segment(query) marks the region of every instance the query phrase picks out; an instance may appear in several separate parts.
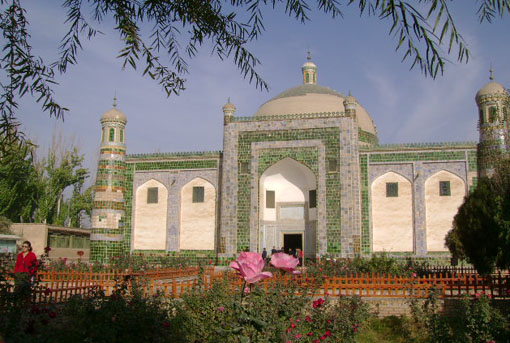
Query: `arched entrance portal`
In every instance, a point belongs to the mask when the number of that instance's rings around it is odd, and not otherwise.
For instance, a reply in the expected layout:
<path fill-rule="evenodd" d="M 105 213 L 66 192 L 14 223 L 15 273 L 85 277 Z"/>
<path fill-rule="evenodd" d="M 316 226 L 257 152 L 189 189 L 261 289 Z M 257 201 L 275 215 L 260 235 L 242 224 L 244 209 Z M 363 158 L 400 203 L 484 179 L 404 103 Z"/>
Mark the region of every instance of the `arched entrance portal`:
<path fill-rule="evenodd" d="M 315 256 L 316 248 L 317 204 L 317 194 L 316 178 L 313 172 L 306 166 L 290 158 L 285 158 L 268 168 L 260 178 L 259 231 L 259 250 L 262 251 L 264 247 L 269 251 L 274 247 L 279 250 L 283 247 L 288 252 L 299 248 L 304 251 L 306 256 Z"/>

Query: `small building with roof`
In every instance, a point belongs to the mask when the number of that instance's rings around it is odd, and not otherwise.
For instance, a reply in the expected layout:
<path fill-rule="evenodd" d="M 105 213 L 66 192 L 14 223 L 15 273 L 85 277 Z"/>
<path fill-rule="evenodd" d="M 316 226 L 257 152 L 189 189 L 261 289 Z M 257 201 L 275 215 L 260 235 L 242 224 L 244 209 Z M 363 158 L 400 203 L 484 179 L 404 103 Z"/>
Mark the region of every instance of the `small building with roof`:
<path fill-rule="evenodd" d="M 301 249 L 306 257 L 331 256 L 346 257 L 367 256 L 375 252 L 387 252 L 395 255 L 428 257 L 449 254 L 443 239 L 452 226 L 452 220 L 467 193 L 476 185 L 478 176 L 490 174 L 494 153 L 509 153 L 509 95 L 503 86 L 492 80 L 475 95 L 480 117 L 480 142 L 466 142 L 388 145 L 380 144 L 373 118 L 352 94 L 345 95 L 318 84 L 317 66 L 309 56 L 302 68 L 303 84 L 288 89 L 266 102 L 251 116 L 235 116 L 236 106 L 229 100 L 223 107 L 223 151 L 144 154 L 126 154 L 125 130 L 126 118 L 115 106 L 101 117 L 102 134 L 92 219 L 91 260 L 102 261 L 123 253 L 143 253 L 226 259 L 246 250 L 260 252 L 265 248 Z"/>

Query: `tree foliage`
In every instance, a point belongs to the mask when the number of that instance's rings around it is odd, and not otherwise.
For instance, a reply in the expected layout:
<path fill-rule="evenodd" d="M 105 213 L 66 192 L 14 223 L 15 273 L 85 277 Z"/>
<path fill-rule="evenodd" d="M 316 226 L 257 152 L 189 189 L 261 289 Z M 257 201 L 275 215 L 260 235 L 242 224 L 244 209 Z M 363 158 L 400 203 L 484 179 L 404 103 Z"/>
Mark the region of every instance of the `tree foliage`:
<path fill-rule="evenodd" d="M 0 27 L 4 40 L 0 68 L 6 73 L 8 81 L 1 84 L 0 104 L 2 141 L 24 140 L 15 113 L 18 98 L 31 94 L 51 116 L 62 117 L 67 109 L 59 104 L 54 97 L 52 87 L 57 73 L 65 73 L 68 67 L 78 62 L 78 53 L 82 46 L 82 39 L 91 39 L 99 33 L 99 28 L 106 22 L 112 20 L 123 44 L 118 56 L 121 60 L 123 67 L 142 68 L 144 74 L 157 81 L 168 96 L 173 93 L 177 94 L 185 88 L 185 76 L 188 72 L 188 61 L 195 56 L 199 48 L 207 43 L 212 45 L 212 53 L 220 59 L 232 58 L 242 75 L 261 89 L 267 89 L 268 85 L 257 72 L 256 68 L 260 61 L 247 49 L 250 42 L 260 37 L 264 30 L 263 11 L 283 6 L 285 14 L 303 23 L 309 21 L 313 3 L 318 11 L 335 18 L 343 16 L 343 8 L 347 6 L 358 6 L 360 14 L 386 21 L 390 24 L 389 34 L 397 40 L 396 49 L 403 51 L 403 60 L 411 60 L 411 68 L 418 66 L 425 74 L 434 77 L 445 69 L 446 55 L 455 52 L 458 62 L 468 62 L 469 51 L 453 20 L 447 0 L 318 0 L 314 1 L 298 0 L 213 0 L 209 1 L 191 0 L 170 1 L 150 0 L 62 0 L 62 5 L 67 11 L 66 23 L 67 29 L 62 38 L 58 60 L 48 63 L 31 53 L 29 26 L 26 17 L 26 11 L 19 0 L 0 0 Z M 502 17 L 510 12 L 510 0 L 480 0 L 478 15 L 480 22 L 490 22 L 497 16 Z M 90 19 L 85 13 L 92 13 Z"/>
<path fill-rule="evenodd" d="M 64 190 L 68 187 L 72 186 L 76 190 L 80 190 L 88 174 L 88 170 L 82 167 L 83 156 L 78 153 L 78 149 L 73 146 L 68 150 L 59 151 L 58 146 L 54 146 L 49 149 L 47 157 L 37 164 L 36 168 L 38 175 L 38 187 L 39 195 L 37 203 L 37 208 L 34 215 L 35 222 L 55 223 L 61 211 Z"/>
<path fill-rule="evenodd" d="M 83 191 L 83 183 L 78 183 L 73 186 L 72 196 L 64 201 L 61 205 L 60 212 L 54 220 L 54 224 L 62 226 L 81 227 L 81 221 L 84 215 L 90 216 L 92 211 L 93 197 L 93 186 L 88 187 L 87 189 Z"/>
<path fill-rule="evenodd" d="M 36 207 L 36 200 L 38 193 L 37 180 L 38 176 L 34 166 L 34 147 L 29 141 L 27 145 L 18 143 L 11 143 L 10 154 L 4 151 L 0 152 L 0 216 L 3 216 L 14 222 L 25 221 L 31 221 L 32 215 Z"/>
<path fill-rule="evenodd" d="M 447 236 L 446 243 L 453 256 L 467 259 L 480 273 L 485 274 L 492 272 L 495 267 L 505 269 L 510 267 L 510 158 L 501 161 L 497 167 L 494 175 L 490 178 L 483 177 L 479 181 L 475 190 L 466 197 L 454 219 L 454 227 Z"/>
<path fill-rule="evenodd" d="M 87 169 L 82 167 L 83 157 L 75 146 L 54 135 L 52 147 L 48 151 L 47 156 L 38 160 L 35 146 L 31 143 L 18 145 L 13 148 L 11 153 L 1 156 L 0 171 L 0 216 L 4 216 L 13 222 L 34 222 L 63 225 L 68 217 L 72 225 L 79 226 L 80 212 L 83 210 L 90 214 L 92 203 L 92 189 L 83 192 L 83 185 L 89 173 Z M 72 196 L 64 202 L 63 195 L 68 187 L 73 187 Z"/>
<path fill-rule="evenodd" d="M 10 230 L 11 221 L 7 218 L 3 216 L 0 216 L 0 234 L 5 234 L 10 235 L 14 233 Z"/>

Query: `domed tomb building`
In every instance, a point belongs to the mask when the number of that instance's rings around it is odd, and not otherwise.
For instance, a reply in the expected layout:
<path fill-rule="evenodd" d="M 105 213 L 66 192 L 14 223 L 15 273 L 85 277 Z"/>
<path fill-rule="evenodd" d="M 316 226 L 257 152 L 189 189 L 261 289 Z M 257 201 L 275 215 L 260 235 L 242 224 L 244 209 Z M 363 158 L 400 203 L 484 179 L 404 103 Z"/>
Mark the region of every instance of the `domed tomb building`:
<path fill-rule="evenodd" d="M 101 120 L 103 132 L 92 221 L 91 260 L 102 261 L 121 253 L 138 253 L 227 260 L 246 250 L 260 252 L 264 249 L 301 249 L 306 257 L 331 256 L 364 256 L 383 251 L 396 255 L 428 256 L 448 253 L 443 239 L 451 227 L 453 218 L 464 197 L 476 183 L 478 174 L 491 174 L 494 151 L 509 153 L 509 95 L 502 85 L 492 80 L 475 95 L 480 117 L 480 142 L 478 152 L 476 142 L 382 145 L 378 143 L 377 130 L 369 113 L 352 95 L 344 95 L 317 83 L 317 66 L 309 59 L 302 67 L 303 84 L 286 90 L 262 105 L 252 117 L 235 117 L 236 107 L 230 101 L 223 107 L 224 121 L 223 152 L 210 152 L 125 155 L 126 146 L 124 134 L 127 117 L 115 108 L 104 114 Z"/>

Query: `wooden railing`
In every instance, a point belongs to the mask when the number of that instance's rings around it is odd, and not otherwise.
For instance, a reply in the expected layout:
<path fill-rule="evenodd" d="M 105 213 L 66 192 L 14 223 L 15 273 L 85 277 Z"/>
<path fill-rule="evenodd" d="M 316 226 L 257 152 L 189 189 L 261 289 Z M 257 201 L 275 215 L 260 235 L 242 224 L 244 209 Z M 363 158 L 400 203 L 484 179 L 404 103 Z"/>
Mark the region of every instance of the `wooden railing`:
<path fill-rule="evenodd" d="M 43 286 L 37 286 L 32 293 L 32 298 L 34 303 L 60 303 L 68 301 L 71 297 L 76 295 L 83 296 L 88 296 L 97 293 L 102 289 L 98 285 L 92 284 L 84 284 L 78 285 L 74 284 L 68 284 L 64 281 L 62 281 L 54 284 L 54 288 L 51 288 Z"/>
<path fill-rule="evenodd" d="M 253 286 L 268 291 L 277 284 L 297 294 L 307 293 L 312 296 L 350 296 L 355 295 L 363 297 L 411 297 L 426 298 L 434 288 L 443 297 L 458 297 L 462 295 L 475 295 L 482 292 L 495 298 L 510 298 L 510 275 L 491 276 L 485 277 L 469 274 L 460 275 L 456 274 L 448 274 L 430 275 L 423 277 L 408 277 L 374 274 L 356 274 L 338 277 L 323 277 L 317 278 L 307 275 L 278 275 L 261 281 Z M 123 273 L 62 273 L 54 272 L 42 276 L 34 295 L 37 302 L 62 302 L 67 300 L 75 294 L 88 295 L 95 291 L 103 291 L 107 296 L 111 295 L 120 281 L 126 287 L 126 291 L 130 293 L 134 284 L 145 296 L 160 294 L 169 297 L 178 298 L 194 290 L 206 290 L 211 288 L 214 282 L 222 281 L 227 283 L 230 290 L 234 293 L 240 292 L 243 286 L 243 281 L 232 272 L 228 273 L 217 271 L 209 267 L 200 277 L 197 270 L 161 271 L 147 272 L 143 274 Z M 138 278 L 132 276 L 145 276 L 145 278 Z"/>
<path fill-rule="evenodd" d="M 40 271 L 37 275 L 39 281 L 45 283 L 64 280 L 79 281 L 85 280 L 100 283 L 98 284 L 109 281 L 114 281 L 127 278 L 138 277 L 144 277 L 150 279 L 172 279 L 177 278 L 190 277 L 198 275 L 200 270 L 199 267 L 188 267 L 184 268 L 177 268 L 159 269 L 144 271 L 133 271 L 129 270 L 123 271 L 113 270 L 97 272 L 87 271 L 54 271 Z M 203 270 L 207 273 L 214 269 L 213 267 L 207 267 Z"/>

